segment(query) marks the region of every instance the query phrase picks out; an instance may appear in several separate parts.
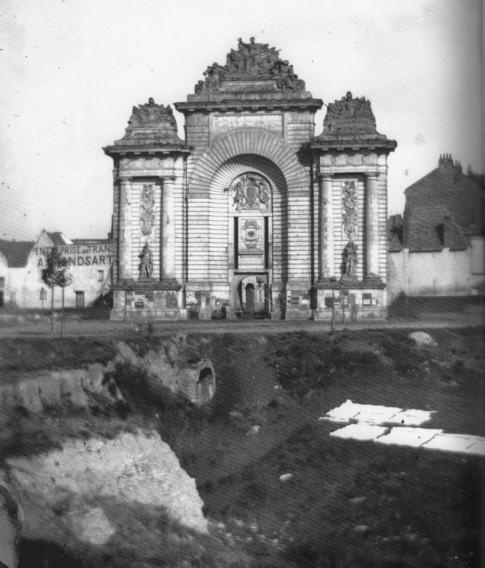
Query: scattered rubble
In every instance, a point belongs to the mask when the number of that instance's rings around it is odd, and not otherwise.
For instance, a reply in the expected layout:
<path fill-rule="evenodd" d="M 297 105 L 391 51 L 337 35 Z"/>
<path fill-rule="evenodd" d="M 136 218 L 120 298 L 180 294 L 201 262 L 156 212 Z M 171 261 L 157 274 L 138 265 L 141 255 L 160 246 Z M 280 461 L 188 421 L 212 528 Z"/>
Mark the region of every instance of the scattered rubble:
<path fill-rule="evenodd" d="M 285 473 L 287 474 L 283 474 L 279 476 L 280 481 L 285 482 L 290 480 L 293 478 L 293 474 L 291 473 Z"/>
<path fill-rule="evenodd" d="M 408 336 L 410 340 L 414 341 L 417 347 L 428 346 L 437 346 L 437 343 L 431 335 L 425 332 L 421 331 L 411 332 Z"/>

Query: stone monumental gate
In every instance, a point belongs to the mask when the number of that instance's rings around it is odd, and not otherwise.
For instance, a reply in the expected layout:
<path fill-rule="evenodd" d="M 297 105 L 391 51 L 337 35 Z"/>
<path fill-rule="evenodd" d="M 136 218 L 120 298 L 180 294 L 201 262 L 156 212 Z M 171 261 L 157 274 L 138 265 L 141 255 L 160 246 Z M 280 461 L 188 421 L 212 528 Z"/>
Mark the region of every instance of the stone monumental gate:
<path fill-rule="evenodd" d="M 351 93 L 328 105 L 321 135 L 314 136 L 314 114 L 324 103 L 310 94 L 289 63 L 279 57 L 278 50 L 250 39 L 249 44 L 239 40 L 238 46 L 227 55 L 225 65 L 211 64 L 186 100 L 174 105 L 185 117 L 186 140 L 180 140 L 171 107 L 149 102 L 134 108 L 124 136 L 103 150 L 114 160 L 114 188 L 113 235 L 116 245 L 113 319 L 140 317 L 167 319 L 224 317 L 329 318 L 336 309 L 355 319 L 386 316 L 387 228 L 387 157 L 397 144 L 378 132 L 369 100 L 353 97 Z"/>

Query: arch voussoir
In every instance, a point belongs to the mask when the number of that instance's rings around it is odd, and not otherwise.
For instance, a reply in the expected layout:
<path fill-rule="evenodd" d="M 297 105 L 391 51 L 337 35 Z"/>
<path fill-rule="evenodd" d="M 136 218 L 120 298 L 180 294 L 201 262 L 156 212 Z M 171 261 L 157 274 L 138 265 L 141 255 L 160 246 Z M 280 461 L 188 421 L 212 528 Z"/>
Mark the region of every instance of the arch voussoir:
<path fill-rule="evenodd" d="M 212 179 L 219 168 L 227 161 L 239 155 L 259 155 L 275 163 L 281 171 L 286 180 L 289 187 L 307 187 L 309 182 L 307 173 L 297 160 L 294 153 L 286 145 L 279 136 L 267 130 L 256 128 L 240 128 L 214 138 L 209 148 L 199 159 L 195 165 L 190 179 L 189 186 L 198 188 L 204 187 L 209 188 Z"/>

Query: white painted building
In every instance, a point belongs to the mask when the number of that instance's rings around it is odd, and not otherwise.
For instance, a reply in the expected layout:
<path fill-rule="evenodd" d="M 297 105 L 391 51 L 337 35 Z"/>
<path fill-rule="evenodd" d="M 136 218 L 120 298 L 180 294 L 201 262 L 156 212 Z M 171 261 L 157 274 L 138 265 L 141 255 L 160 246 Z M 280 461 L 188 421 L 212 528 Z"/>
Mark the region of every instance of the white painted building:
<path fill-rule="evenodd" d="M 403 293 L 409 296 L 460 296 L 485 294 L 485 239 L 483 235 L 484 191 L 474 179 L 462 173 L 460 164 L 452 160 L 451 155 L 440 156 L 438 167 L 411 186 L 406 191 L 406 204 L 403 218 L 394 216 L 389 251 L 389 264 L 388 287 L 391 300 Z"/>
<path fill-rule="evenodd" d="M 42 270 L 47 266 L 47 259 L 52 248 L 56 248 L 62 258 L 65 259 L 66 267 L 72 278 L 72 283 L 64 289 L 65 308 L 82 308 L 90 306 L 101 296 L 107 293 L 111 286 L 111 268 L 113 260 L 113 249 L 111 241 L 102 239 L 84 239 L 70 240 L 61 233 L 42 230 L 36 241 L 0 241 L 0 309 L 4 307 L 36 309 L 49 308 L 51 300 L 51 291 L 42 280 Z M 61 289 L 57 287 L 54 290 L 54 304 L 56 308 L 61 307 L 62 299 Z"/>

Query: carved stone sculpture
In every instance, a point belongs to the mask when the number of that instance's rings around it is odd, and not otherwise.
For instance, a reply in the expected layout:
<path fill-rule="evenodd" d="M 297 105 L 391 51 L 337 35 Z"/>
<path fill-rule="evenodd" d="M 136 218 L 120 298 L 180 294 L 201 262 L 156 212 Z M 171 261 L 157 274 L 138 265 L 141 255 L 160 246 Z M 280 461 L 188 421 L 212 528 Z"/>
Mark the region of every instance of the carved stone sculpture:
<path fill-rule="evenodd" d="M 128 124 L 132 127 L 138 127 L 161 123 L 162 122 L 169 124 L 176 128 L 176 122 L 174 117 L 172 108 L 168 104 L 167 106 L 156 104 L 153 98 L 150 97 L 147 104 L 142 104 L 137 107 L 132 107 L 132 115 Z"/>
<path fill-rule="evenodd" d="M 265 211 L 270 208 L 271 189 L 266 179 L 257 174 L 243 174 L 236 179 L 231 186 L 230 190 L 233 196 L 233 205 L 237 211 L 244 210 L 258 210 Z"/>
<path fill-rule="evenodd" d="M 141 230 L 142 234 L 146 236 L 150 235 L 155 221 L 154 209 L 155 201 L 153 184 L 144 184 L 141 192 L 140 211 L 140 216 Z"/>
<path fill-rule="evenodd" d="M 353 241 L 349 241 L 343 251 L 342 255 L 343 261 L 342 266 L 343 278 L 353 279 L 355 278 L 357 261 L 358 263 L 357 247 Z"/>
<path fill-rule="evenodd" d="M 253 219 L 247 219 L 244 223 L 241 229 L 241 236 L 244 243 L 247 249 L 255 249 L 257 246 L 259 238 L 260 228 L 257 220 Z"/>
<path fill-rule="evenodd" d="M 232 49 L 226 56 L 226 64 L 222 66 L 216 63 L 208 67 L 204 74 L 205 79 L 198 82 L 195 88 L 195 93 L 216 92 L 220 89 L 221 82 L 225 80 L 276 79 L 276 89 L 283 91 L 304 91 L 305 87 L 304 82 L 297 77 L 288 61 L 280 59 L 278 50 L 266 44 L 256 42 L 254 37 L 250 37 L 250 42 L 246 43 L 239 39 L 237 50 Z"/>
<path fill-rule="evenodd" d="M 177 130 L 177 126 L 173 111 L 170 105 L 166 106 L 156 103 L 153 98 L 150 98 L 147 103 L 133 107 L 131 116 L 128 122 L 128 126 L 125 131 L 125 135 L 114 143 L 113 147 L 140 145 L 145 146 L 149 144 L 176 146 L 183 146 L 183 141 L 178 137 Z"/>
<path fill-rule="evenodd" d="M 151 279 L 153 270 L 152 254 L 148 243 L 145 243 L 144 247 L 139 255 L 140 260 L 139 269 L 139 280 L 147 280 Z"/>
<path fill-rule="evenodd" d="M 357 192 L 356 183 L 353 181 L 347 181 L 343 183 L 342 192 L 342 204 L 343 212 L 342 210 L 343 230 L 347 239 L 352 240 L 356 237 L 357 233 L 358 216 L 357 205 L 358 205 L 357 198 Z"/>

